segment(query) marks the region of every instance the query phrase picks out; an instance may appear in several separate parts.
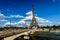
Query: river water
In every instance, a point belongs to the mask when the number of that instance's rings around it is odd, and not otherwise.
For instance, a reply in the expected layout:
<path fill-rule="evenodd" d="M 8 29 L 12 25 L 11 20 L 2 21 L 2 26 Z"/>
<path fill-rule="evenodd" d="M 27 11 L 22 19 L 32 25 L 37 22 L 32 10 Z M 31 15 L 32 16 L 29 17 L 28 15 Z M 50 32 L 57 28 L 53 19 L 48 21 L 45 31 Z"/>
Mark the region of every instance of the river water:
<path fill-rule="evenodd" d="M 60 40 L 60 32 L 55 33 L 57 32 L 36 32 L 32 35 L 30 35 L 30 39 L 28 40 Z M 25 40 L 22 38 L 18 39 L 21 40 Z M 16 38 L 16 40 L 17 40 L 17 39 Z"/>
<path fill-rule="evenodd" d="M 56 33 L 57 32 L 35 32 L 35 34 L 33 36 L 34 39 L 32 40 L 60 40 L 60 32 Z"/>

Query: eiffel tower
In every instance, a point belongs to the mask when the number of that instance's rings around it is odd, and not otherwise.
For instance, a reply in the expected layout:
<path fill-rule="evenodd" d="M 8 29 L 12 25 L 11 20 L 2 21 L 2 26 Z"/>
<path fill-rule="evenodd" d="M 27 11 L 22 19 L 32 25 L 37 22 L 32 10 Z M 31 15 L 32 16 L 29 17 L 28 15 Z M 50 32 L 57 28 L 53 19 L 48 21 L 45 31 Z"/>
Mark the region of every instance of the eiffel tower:
<path fill-rule="evenodd" d="M 32 16 L 32 21 L 29 27 L 31 29 L 33 28 L 31 27 L 35 27 L 39 28 L 39 27 L 34 14 L 34 5 L 32 5 L 32 14 L 33 18 Z"/>

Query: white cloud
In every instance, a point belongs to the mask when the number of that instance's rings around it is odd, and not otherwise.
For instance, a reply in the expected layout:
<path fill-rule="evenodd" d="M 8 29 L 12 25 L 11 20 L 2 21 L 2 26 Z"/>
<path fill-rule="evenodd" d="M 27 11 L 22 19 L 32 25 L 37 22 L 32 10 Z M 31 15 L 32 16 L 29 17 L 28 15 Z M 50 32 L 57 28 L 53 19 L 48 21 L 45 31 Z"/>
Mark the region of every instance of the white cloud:
<path fill-rule="evenodd" d="M 25 24 L 25 21 L 22 20 L 17 23 L 19 24 L 22 23 L 20 24 Z"/>
<path fill-rule="evenodd" d="M 18 22 L 18 23 L 22 23 L 20 22 L 25 23 L 26 21 L 26 25 L 28 25 L 32 22 L 30 22 L 32 19 L 32 11 L 26 13 L 27 16 L 25 18 Z M 36 20 L 39 25 L 44 25 L 49 23 L 53 23 L 52 22 L 43 18 L 37 17 L 36 15 Z M 30 20 L 30 21 L 29 22 L 29 20 Z"/>
<path fill-rule="evenodd" d="M 9 24 L 14 25 L 14 23 L 13 23 L 7 22 L 3 25 L 5 26 L 6 25 L 11 25 Z"/>
<path fill-rule="evenodd" d="M 4 19 L 5 17 L 5 15 L 1 13 L 1 10 L 0 13 L 0 22 L 6 22 L 8 21 Z"/>
<path fill-rule="evenodd" d="M 40 23 L 52 23 L 52 22 L 46 19 L 38 17 L 36 17 L 37 22 Z"/>
<path fill-rule="evenodd" d="M 28 12 L 27 11 L 26 15 L 32 15 L 32 11 Z"/>
<path fill-rule="evenodd" d="M 37 21 L 37 22 L 44 23 L 52 23 L 50 21 L 43 18 L 42 18 L 35 16 L 35 17 Z M 29 14 L 28 16 L 27 16 L 23 19 L 21 20 L 31 20 L 32 18 L 32 11 L 28 12 L 27 11 L 26 15 Z"/>
<path fill-rule="evenodd" d="M 2 13 L 0 11 L 0 19 L 5 18 L 25 18 L 23 16 L 19 15 L 14 15 L 6 16 Z"/>
<path fill-rule="evenodd" d="M 19 15 L 9 15 L 11 16 L 6 16 L 6 18 L 25 18 L 23 16 Z"/>
<path fill-rule="evenodd" d="M 23 16 L 19 15 L 14 15 L 6 16 L 2 13 L 1 12 L 0 10 L 0 22 L 6 22 L 4 25 L 9 25 L 10 23 L 11 22 L 8 22 L 9 21 L 4 19 L 6 18 L 25 18 Z M 16 23 L 12 23 L 10 24 L 13 25 L 18 24 Z"/>
<path fill-rule="evenodd" d="M 6 17 L 1 13 L 0 13 L 0 17 Z"/>
<path fill-rule="evenodd" d="M 4 25 L 9 25 L 10 23 L 9 24 L 8 20 L 4 19 L 7 18 L 25 18 L 23 16 L 19 15 L 14 15 L 6 16 L 2 13 L 0 11 L 0 23 L 3 22 L 6 24 L 3 25 L 6 26 Z M 12 24 L 10 25 L 14 25 L 18 23 L 11 23 Z M 7 23 L 6 23 L 4 22 L 8 22 Z"/>
<path fill-rule="evenodd" d="M 20 20 L 20 21 L 13 23 L 10 24 L 14 25 L 13 24 L 18 26 L 19 24 L 19 26 L 24 25 L 25 27 L 25 25 L 29 26 L 31 22 L 30 22 L 32 19 L 32 11 L 26 13 L 27 16 Z M 42 26 L 48 24 L 52 22 L 48 20 L 46 20 L 46 19 L 35 16 L 36 18 L 36 20 L 40 27 L 42 24 Z M 13 16 L 10 17 L 19 17 L 19 14 L 18 16 L 15 15 Z M 8 24 L 10 23 L 4 23 L 6 24 L 4 25 Z M 29 22 L 29 20 L 30 20 L 30 21 Z"/>
<path fill-rule="evenodd" d="M 0 20 L 0 22 L 7 22 L 7 20 Z"/>
<path fill-rule="evenodd" d="M 5 18 L 4 14 L 0 13 L 0 19 L 3 18 Z"/>

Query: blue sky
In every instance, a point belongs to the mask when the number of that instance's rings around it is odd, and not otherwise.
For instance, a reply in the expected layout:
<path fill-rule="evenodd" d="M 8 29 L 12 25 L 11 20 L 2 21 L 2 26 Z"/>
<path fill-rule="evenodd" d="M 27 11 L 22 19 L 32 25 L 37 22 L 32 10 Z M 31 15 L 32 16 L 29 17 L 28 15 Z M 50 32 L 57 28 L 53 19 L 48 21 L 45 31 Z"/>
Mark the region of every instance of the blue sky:
<path fill-rule="evenodd" d="M 16 23 L 22 20 L 23 19 L 24 19 L 29 16 L 26 15 L 26 13 L 32 11 L 32 5 L 33 3 L 35 7 L 34 12 L 35 10 L 35 15 L 40 18 L 41 18 L 51 21 L 53 23 L 50 23 L 51 25 L 54 24 L 52 25 L 57 24 L 60 22 L 60 0 L 0 0 L 0 12 L 1 10 L 0 17 L 1 17 L 3 18 L 0 18 L 0 26 L 6 24 L 8 22 L 9 22 L 10 18 L 11 19 L 12 23 L 15 23 L 16 21 Z M 15 17 L 9 18 L 7 18 L 7 15 L 9 17 L 13 16 Z M 18 16 L 19 14 L 19 18 L 15 16 L 17 16 Z M 6 17 L 4 19 L 3 15 L 4 16 Z M 3 16 L 1 16 L 1 15 L 2 15 Z M 21 18 L 21 16 L 22 16 L 22 17 Z M 47 24 L 48 24 L 48 23 L 47 22 Z"/>

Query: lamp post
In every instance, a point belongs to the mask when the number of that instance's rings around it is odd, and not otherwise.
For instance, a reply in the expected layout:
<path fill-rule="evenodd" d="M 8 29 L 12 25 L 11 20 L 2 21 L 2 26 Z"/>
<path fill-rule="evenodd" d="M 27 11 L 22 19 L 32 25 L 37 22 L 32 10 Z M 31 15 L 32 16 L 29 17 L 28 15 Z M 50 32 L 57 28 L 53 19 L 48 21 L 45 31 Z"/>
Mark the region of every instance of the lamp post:
<path fill-rule="evenodd" d="M 11 18 L 10 20 L 10 28 L 11 26 Z"/>

